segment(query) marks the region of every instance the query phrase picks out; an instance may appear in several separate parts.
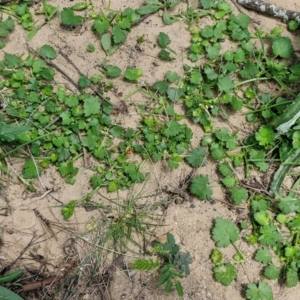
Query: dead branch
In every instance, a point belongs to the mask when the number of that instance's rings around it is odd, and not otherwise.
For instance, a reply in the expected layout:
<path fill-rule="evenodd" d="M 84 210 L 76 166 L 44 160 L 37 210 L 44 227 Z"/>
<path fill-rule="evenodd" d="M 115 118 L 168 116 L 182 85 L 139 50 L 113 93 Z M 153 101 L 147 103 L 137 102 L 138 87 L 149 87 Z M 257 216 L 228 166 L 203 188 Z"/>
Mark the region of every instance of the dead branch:
<path fill-rule="evenodd" d="M 285 23 L 291 20 L 296 20 L 294 21 L 300 22 L 300 13 L 291 10 L 287 10 L 280 8 L 274 4 L 270 4 L 264 1 L 260 0 L 237 0 L 238 4 L 239 4 L 249 9 L 274 17 L 282 19 Z"/>
<path fill-rule="evenodd" d="M 30 283 L 23 285 L 22 286 L 22 291 L 25 292 L 32 291 L 44 286 L 49 285 L 55 282 L 59 281 L 60 278 L 58 277 L 52 277 L 54 276 L 46 278 L 45 279 Z"/>

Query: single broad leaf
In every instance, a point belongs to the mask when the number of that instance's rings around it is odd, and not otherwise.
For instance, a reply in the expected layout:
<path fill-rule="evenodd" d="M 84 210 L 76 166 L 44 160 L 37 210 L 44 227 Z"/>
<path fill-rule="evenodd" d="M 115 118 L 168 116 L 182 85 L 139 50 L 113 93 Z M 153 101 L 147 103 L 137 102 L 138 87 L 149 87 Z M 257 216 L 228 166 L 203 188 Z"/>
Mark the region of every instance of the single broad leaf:
<path fill-rule="evenodd" d="M 157 38 L 158 43 L 160 47 L 164 49 L 165 48 L 171 43 L 171 41 L 168 35 L 162 32 L 160 32 Z"/>
<path fill-rule="evenodd" d="M 286 214 L 292 213 L 295 212 L 300 212 L 300 201 L 299 197 L 298 197 L 292 193 L 290 193 L 285 197 L 280 195 L 278 206 L 283 213 Z"/>
<path fill-rule="evenodd" d="M 234 23 L 238 25 L 242 28 L 246 29 L 250 23 L 251 21 L 250 17 L 246 14 L 242 13 L 240 13 L 237 15 L 232 14 L 229 19 L 230 20 L 234 22 Z"/>
<path fill-rule="evenodd" d="M 275 139 L 275 134 L 272 128 L 266 125 L 262 125 L 259 130 L 259 131 L 255 133 L 255 138 L 259 143 L 260 144 L 258 145 L 265 146 L 269 145 L 273 143 Z"/>
<path fill-rule="evenodd" d="M 103 34 L 109 29 L 110 25 L 109 21 L 107 19 L 103 20 L 99 19 L 95 19 L 93 25 L 92 24 L 92 29 L 96 31 L 97 33 L 101 35 Z"/>
<path fill-rule="evenodd" d="M 90 150 L 90 151 L 95 150 L 98 144 L 98 140 L 99 138 L 97 136 L 93 135 L 87 135 L 82 138 L 82 145 Z"/>
<path fill-rule="evenodd" d="M 248 192 L 247 189 L 243 188 L 241 188 L 233 187 L 231 191 L 231 196 L 236 205 L 239 205 L 247 200 L 248 196 Z"/>
<path fill-rule="evenodd" d="M 9 68 L 16 68 L 21 65 L 22 61 L 22 59 L 14 54 L 5 53 L 4 58 L 4 64 Z"/>
<path fill-rule="evenodd" d="M 271 219 L 269 214 L 265 211 L 259 211 L 255 213 L 254 216 L 255 221 L 260 225 L 263 226 L 270 224 Z"/>
<path fill-rule="evenodd" d="M 179 134 L 183 130 L 183 126 L 176 121 L 174 120 L 175 121 L 170 121 L 166 123 L 165 129 L 163 130 L 163 134 L 168 137 L 173 137 Z"/>
<path fill-rule="evenodd" d="M 0 37 L 6 37 L 10 32 L 11 31 L 14 29 L 15 25 L 14 20 L 10 17 L 8 17 L 5 21 L 1 21 L 0 24 Z"/>
<path fill-rule="evenodd" d="M 132 81 L 136 81 L 139 77 L 143 75 L 143 73 L 141 69 L 137 68 L 127 68 L 124 74 L 124 76 L 127 80 Z"/>
<path fill-rule="evenodd" d="M 192 180 L 189 188 L 191 193 L 196 196 L 201 200 L 206 200 L 210 199 L 212 195 L 212 191 L 209 184 L 209 180 L 207 175 L 202 175 L 202 174 L 194 177 Z"/>
<path fill-rule="evenodd" d="M 247 61 L 244 66 L 242 72 L 241 70 L 240 74 L 243 79 L 248 79 L 255 78 L 259 71 L 258 65 L 253 62 Z"/>
<path fill-rule="evenodd" d="M 220 161 L 227 156 L 225 150 L 217 143 L 212 143 L 210 147 L 210 150 L 212 157 L 218 161 Z"/>
<path fill-rule="evenodd" d="M 259 242 L 263 245 L 267 246 L 267 245 L 271 246 L 275 246 L 277 242 L 281 239 L 281 236 L 277 229 L 277 227 L 273 225 L 271 225 L 261 226 L 260 231 Z"/>
<path fill-rule="evenodd" d="M 270 262 L 271 262 L 272 258 L 270 251 L 266 248 L 265 247 L 258 249 L 258 250 L 255 255 L 255 260 L 256 260 L 262 263 L 266 264 Z"/>
<path fill-rule="evenodd" d="M 205 67 L 204 70 L 204 72 L 209 80 L 214 80 L 218 78 L 218 74 L 211 68 L 209 67 Z"/>
<path fill-rule="evenodd" d="M 12 124 L 0 123 L 0 141 L 10 142 L 15 141 L 18 137 L 27 132 L 30 128 L 30 126 L 25 126 Z"/>
<path fill-rule="evenodd" d="M 180 77 L 176 72 L 168 71 L 167 71 L 165 75 L 166 79 L 171 83 L 172 83 L 179 79 Z"/>
<path fill-rule="evenodd" d="M 230 264 L 231 263 L 228 263 L 224 264 L 216 266 L 213 268 L 214 276 L 217 282 L 219 282 L 226 286 L 229 286 L 234 279 L 236 279 L 237 276 L 236 271 L 234 265 Z"/>
<path fill-rule="evenodd" d="M 116 66 L 111 65 L 107 65 L 105 66 L 106 70 L 106 75 L 111 78 L 113 78 L 118 77 L 121 73 L 121 69 Z"/>
<path fill-rule="evenodd" d="M 275 280 L 273 279 L 278 279 L 280 275 L 280 269 L 279 269 L 272 263 L 266 267 L 264 271 L 264 276 L 265 276 L 269 279 Z"/>
<path fill-rule="evenodd" d="M 90 52 L 94 52 L 95 50 L 95 46 L 92 44 L 88 44 L 86 48 L 87 51 Z"/>
<path fill-rule="evenodd" d="M 89 80 L 85 75 L 80 75 L 80 77 L 78 83 L 79 88 L 83 89 L 89 87 L 91 84 L 90 78 Z"/>
<path fill-rule="evenodd" d="M 234 88 L 234 84 L 230 77 L 228 76 L 222 76 L 224 77 L 219 77 L 218 82 L 218 87 L 220 91 L 221 92 L 230 93 Z"/>
<path fill-rule="evenodd" d="M 184 94 L 185 93 L 184 89 L 181 88 L 169 87 L 167 90 L 168 99 L 173 102 L 177 102 Z"/>
<path fill-rule="evenodd" d="M 169 51 L 162 49 L 164 50 L 162 50 L 158 53 L 158 57 L 163 60 L 168 61 L 172 61 L 173 59 L 172 57 L 171 59 L 170 53 Z"/>
<path fill-rule="evenodd" d="M 186 159 L 187 161 L 192 167 L 197 168 L 201 165 L 203 165 L 205 160 L 206 154 L 206 150 L 203 148 L 201 146 L 190 151 L 187 155 Z"/>
<path fill-rule="evenodd" d="M 288 58 L 292 57 L 294 51 L 292 43 L 289 37 L 279 37 L 273 41 L 272 48 L 273 53 L 277 56 L 279 56 L 283 58 Z"/>
<path fill-rule="evenodd" d="M 140 15 L 144 15 L 151 14 L 159 10 L 161 6 L 158 4 L 148 4 L 150 5 L 146 5 L 140 6 L 137 10 L 136 8 L 136 13 Z"/>
<path fill-rule="evenodd" d="M 176 281 L 175 286 L 177 293 L 179 297 L 183 297 L 184 294 L 182 285 L 181 284 L 179 281 Z"/>
<path fill-rule="evenodd" d="M 299 279 L 298 271 L 297 268 L 289 267 L 286 272 L 286 283 L 287 287 L 293 287 L 297 286 Z"/>
<path fill-rule="evenodd" d="M 84 100 L 84 114 L 87 118 L 88 117 L 92 115 L 99 114 L 100 110 L 100 101 L 98 97 L 96 97 L 90 96 L 90 97 Z"/>
<path fill-rule="evenodd" d="M 117 182 L 113 181 L 111 183 L 110 181 L 107 187 L 108 192 L 114 192 L 118 190 L 119 188 L 119 184 Z"/>
<path fill-rule="evenodd" d="M 39 172 L 38 168 L 35 163 L 32 159 L 26 161 L 23 167 L 23 174 L 22 174 L 25 179 L 30 179 L 37 178 L 39 173 L 37 172 Z"/>
<path fill-rule="evenodd" d="M 112 30 L 112 34 L 114 42 L 117 44 L 119 44 L 125 41 L 128 33 L 126 30 L 122 30 L 119 26 L 115 25 Z"/>
<path fill-rule="evenodd" d="M 246 295 L 247 299 L 252 300 L 273 300 L 273 295 L 271 287 L 266 283 L 264 282 L 259 282 L 258 287 L 257 285 L 252 283 L 247 285 Z"/>
<path fill-rule="evenodd" d="M 236 179 L 232 176 L 229 176 L 225 177 L 225 178 L 221 180 L 224 185 L 228 188 L 230 189 L 235 187 L 236 183 Z"/>
<path fill-rule="evenodd" d="M 218 168 L 220 173 L 225 177 L 228 176 L 232 176 L 233 174 L 233 172 L 229 164 L 227 163 L 221 163 Z"/>
<path fill-rule="evenodd" d="M 0 49 L 3 49 L 6 45 L 5 41 L 4 41 L 0 39 Z"/>
<path fill-rule="evenodd" d="M 232 221 L 224 219 L 225 218 L 218 217 L 213 228 L 212 233 L 213 238 L 216 243 L 217 247 L 226 247 L 231 243 L 236 242 L 239 238 L 239 231 L 237 227 Z"/>
<path fill-rule="evenodd" d="M 77 26 L 81 24 L 83 22 L 84 18 L 81 16 L 75 15 L 73 10 L 69 8 L 63 8 L 62 12 L 61 13 L 61 21 L 63 25 L 72 26 Z"/>
<path fill-rule="evenodd" d="M 46 58 L 53 59 L 55 59 L 57 56 L 57 52 L 49 45 L 44 45 L 40 48 L 39 53 L 40 55 Z"/>
<path fill-rule="evenodd" d="M 104 34 L 103 35 L 101 38 L 101 45 L 103 49 L 103 50 L 107 52 L 111 47 L 111 35 L 108 33 Z"/>
<path fill-rule="evenodd" d="M 165 81 L 158 81 L 154 83 L 153 88 L 154 89 L 159 93 L 163 95 L 164 94 L 166 93 L 169 87 L 168 83 Z"/>
<path fill-rule="evenodd" d="M 219 265 L 221 264 L 223 259 L 223 255 L 221 251 L 219 249 L 215 248 L 212 252 L 212 253 L 210 257 L 211 260 L 214 265 Z"/>

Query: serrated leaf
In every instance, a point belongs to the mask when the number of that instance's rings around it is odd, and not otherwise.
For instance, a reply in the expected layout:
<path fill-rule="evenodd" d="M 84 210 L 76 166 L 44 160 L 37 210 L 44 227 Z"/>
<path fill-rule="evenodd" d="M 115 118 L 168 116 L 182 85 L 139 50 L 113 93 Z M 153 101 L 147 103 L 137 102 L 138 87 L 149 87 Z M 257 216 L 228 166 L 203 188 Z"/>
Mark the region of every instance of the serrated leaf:
<path fill-rule="evenodd" d="M 75 15 L 73 10 L 69 8 L 63 8 L 62 12 L 61 13 L 61 21 L 63 25 L 72 26 L 77 26 L 81 24 L 83 22 L 84 18 L 81 16 Z"/>
<path fill-rule="evenodd" d="M 162 48 L 166 48 L 171 42 L 171 41 L 168 35 L 162 32 L 160 32 L 157 38 L 157 41 L 160 47 Z"/>
<path fill-rule="evenodd" d="M 255 133 L 255 137 L 256 139 L 259 143 L 259 145 L 264 146 L 270 145 L 275 139 L 275 134 L 273 130 L 269 127 L 266 125 L 262 125 L 259 130 L 259 131 Z"/>
<path fill-rule="evenodd" d="M 201 175 L 198 175 L 193 178 L 190 185 L 190 191 L 193 195 L 197 196 L 200 200 L 206 200 L 210 199 L 212 195 L 212 191 L 209 184 L 209 180 L 207 175 Z"/>
<path fill-rule="evenodd" d="M 78 83 L 78 87 L 82 89 L 89 87 L 91 83 L 90 79 L 88 78 L 84 75 L 80 75 Z"/>
<path fill-rule="evenodd" d="M 104 184 L 104 180 L 98 175 L 96 174 L 91 177 L 90 178 L 90 182 L 93 189 L 97 189 L 95 188 L 102 186 Z"/>
<path fill-rule="evenodd" d="M 167 82 L 165 81 L 157 81 L 153 86 L 153 88 L 161 94 L 165 94 L 167 91 L 169 86 Z"/>
<path fill-rule="evenodd" d="M 184 94 L 184 89 L 180 88 L 169 87 L 167 90 L 168 99 L 173 102 L 177 102 Z"/>
<path fill-rule="evenodd" d="M 227 156 L 225 151 L 219 144 L 215 143 L 213 143 L 212 145 L 211 143 L 210 150 L 212 157 L 218 161 L 219 161 L 226 157 Z"/>
<path fill-rule="evenodd" d="M 55 59 L 57 56 L 57 52 L 49 45 L 44 45 L 40 48 L 39 53 L 39 54 L 46 58 L 53 59 Z"/>
<path fill-rule="evenodd" d="M 224 77 L 219 77 L 218 82 L 218 87 L 221 92 L 230 93 L 234 88 L 234 84 L 230 77 L 228 76 L 222 76 Z"/>
<path fill-rule="evenodd" d="M 95 114 L 99 114 L 100 108 L 100 101 L 98 97 L 96 97 L 90 96 L 90 97 L 84 100 L 84 114 L 87 118 L 88 117 Z"/>
<path fill-rule="evenodd" d="M 114 42 L 117 44 L 121 43 L 125 41 L 128 33 L 126 30 L 122 30 L 119 26 L 115 25 L 112 30 L 112 34 Z"/>
<path fill-rule="evenodd" d="M 265 276 L 270 279 L 278 279 L 280 275 L 280 271 L 273 263 L 271 264 L 265 268 L 264 273 Z"/>
<path fill-rule="evenodd" d="M 97 33 L 101 35 L 105 33 L 108 29 L 110 25 L 109 21 L 106 19 L 104 20 L 96 19 L 93 24 L 92 27 L 92 29 L 96 31 Z"/>
<path fill-rule="evenodd" d="M 259 282 L 258 287 L 257 285 L 252 283 L 247 285 L 246 295 L 247 299 L 252 300 L 273 300 L 273 295 L 271 287 L 266 283 L 264 282 Z"/>
<path fill-rule="evenodd" d="M 224 219 L 225 218 L 218 217 L 216 220 L 215 224 L 212 231 L 213 238 L 216 243 L 217 247 L 226 247 L 231 243 L 236 242 L 239 238 L 239 231 L 237 227 L 232 221 Z"/>
<path fill-rule="evenodd" d="M 167 71 L 165 75 L 166 79 L 171 83 L 172 83 L 179 79 L 180 77 L 176 72 L 168 71 Z"/>
<path fill-rule="evenodd" d="M 19 66 L 22 62 L 22 59 L 16 55 L 15 54 L 5 53 L 4 58 L 5 58 L 4 60 L 4 64 L 9 68 L 15 68 Z"/>
<path fill-rule="evenodd" d="M 166 126 L 164 130 L 163 131 L 164 135 L 166 135 L 168 137 L 172 137 L 177 135 L 181 132 L 183 128 L 181 124 L 180 124 L 176 121 L 170 121 L 166 123 Z"/>
<path fill-rule="evenodd" d="M 135 68 L 127 68 L 124 74 L 124 76 L 127 80 L 132 81 L 136 81 L 139 77 L 143 75 L 143 73 L 141 69 Z"/>
<path fill-rule="evenodd" d="M 118 77 L 121 73 L 121 69 L 116 66 L 111 65 L 107 65 L 105 66 L 106 70 L 106 75 L 109 77 L 113 78 Z"/>
<path fill-rule="evenodd" d="M 289 267 L 286 272 L 286 283 L 287 287 L 294 287 L 298 284 L 299 278 L 299 276 L 296 268 L 293 268 Z"/>
<path fill-rule="evenodd" d="M 255 78 L 259 71 L 259 69 L 255 63 L 251 62 L 247 61 L 249 62 L 246 62 L 243 69 L 240 73 L 241 77 L 244 79 L 248 79 Z"/>
<path fill-rule="evenodd" d="M 30 179 L 37 178 L 38 176 L 38 169 L 33 160 L 31 159 L 26 161 L 23 167 L 23 172 L 22 174 L 25 179 Z"/>
<path fill-rule="evenodd" d="M 15 26 L 15 24 L 14 20 L 10 17 L 8 17 L 5 21 L 1 21 L 0 24 L 0 37 L 6 37 L 9 33 L 9 32 L 13 30 Z"/>
<path fill-rule="evenodd" d="M 266 225 L 268 226 L 263 226 L 260 228 L 260 232 L 259 241 L 262 245 L 268 246 L 267 245 L 271 246 L 275 246 L 277 242 L 281 239 L 281 236 L 277 230 L 278 229 L 274 226 L 272 225 Z"/>
<path fill-rule="evenodd" d="M 219 282 L 226 286 L 230 285 L 233 280 L 237 277 L 236 272 L 234 265 L 233 265 L 229 263 L 225 264 L 216 266 L 213 268 L 214 274 L 214 276 L 217 282 Z"/>
<path fill-rule="evenodd" d="M 163 60 L 168 61 L 172 61 L 172 59 L 170 55 L 170 52 L 163 49 L 164 50 L 162 50 L 158 53 L 158 57 Z"/>
<path fill-rule="evenodd" d="M 255 260 L 256 260 L 262 263 L 266 263 L 264 264 L 271 262 L 272 258 L 271 254 L 269 250 L 266 248 L 264 247 L 260 249 L 259 248 L 255 255 Z"/>
<path fill-rule="evenodd" d="M 291 41 L 290 38 L 286 37 L 279 37 L 273 41 L 272 48 L 273 53 L 277 56 L 279 56 L 283 58 L 290 58 L 293 54 L 294 49 Z"/>
<path fill-rule="evenodd" d="M 228 176 L 226 177 L 221 180 L 224 185 L 228 188 L 232 188 L 236 185 L 236 181 L 234 177 L 232 176 Z"/>
<path fill-rule="evenodd" d="M 247 189 L 243 188 L 241 188 L 233 187 L 231 191 L 231 196 L 236 205 L 239 205 L 247 200 L 248 196 L 248 192 Z"/>
<path fill-rule="evenodd" d="M 30 126 L 26 126 L 11 124 L 0 123 L 0 140 L 2 141 L 11 142 L 15 140 L 21 135 L 27 132 L 30 128 Z"/>
<path fill-rule="evenodd" d="M 206 150 L 203 148 L 201 146 L 190 151 L 187 155 L 186 159 L 187 161 L 192 167 L 197 168 L 204 163 L 204 162 L 206 155 Z"/>

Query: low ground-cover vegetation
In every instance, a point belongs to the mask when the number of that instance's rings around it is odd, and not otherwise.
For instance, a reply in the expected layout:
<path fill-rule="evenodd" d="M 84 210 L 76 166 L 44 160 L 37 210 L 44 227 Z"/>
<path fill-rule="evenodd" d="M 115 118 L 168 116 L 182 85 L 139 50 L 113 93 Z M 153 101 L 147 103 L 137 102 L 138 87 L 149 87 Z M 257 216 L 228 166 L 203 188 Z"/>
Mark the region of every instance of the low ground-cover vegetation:
<path fill-rule="evenodd" d="M 93 194 L 102 189 L 114 192 L 145 181 L 149 175 L 142 171 L 144 160 L 158 162 L 164 159 L 170 169 L 176 169 L 183 162 L 200 171 L 191 180 L 188 192 L 202 200 L 212 199 L 214 187 L 209 183 L 209 176 L 200 174 L 207 159 L 217 162 L 220 181 L 232 205 L 250 205 L 250 219 L 237 224 L 222 218 L 216 219 L 211 233 L 216 246 L 211 255 L 215 280 L 227 286 L 236 278 L 236 265 L 244 262 L 245 257 L 235 244 L 243 230 L 251 228 L 253 232 L 245 237 L 247 242 L 259 246 L 254 259 L 262 263 L 263 281 L 248 284 L 246 295 L 247 299 L 272 299 L 272 291 L 265 279 L 283 280 L 289 288 L 298 284 L 300 267 L 299 237 L 300 203 L 297 188 L 300 180 L 296 179 L 289 191 L 282 189 L 283 180 L 297 166 L 300 155 L 299 114 L 300 100 L 299 91 L 300 63 L 290 38 L 282 36 L 282 28 L 275 28 L 269 33 L 260 28 L 250 29 L 252 20 L 244 13 L 235 14 L 227 1 L 203 0 L 191 5 L 186 1 L 186 10 L 175 14 L 171 11 L 180 3 L 175 0 L 148 0 L 138 9 L 127 8 L 119 12 L 97 10 L 93 5 L 79 2 L 68 8 L 59 9 L 43 2 L 43 13 L 49 22 L 59 13 L 62 26 L 78 26 L 87 18 L 94 21 L 91 28 L 98 36 L 101 46 L 108 56 L 115 52 L 128 36 L 132 27 L 142 22 L 144 17 L 159 11 L 165 24 L 170 25 L 174 22 L 187 22 L 191 39 L 187 55 L 190 63 L 183 65 L 184 77 L 171 70 L 152 85 L 139 88 L 151 105 L 137 105 L 141 121 L 137 128 L 125 128 L 114 123 L 114 116 L 119 111 L 104 94 L 113 87 L 114 78 L 122 77 L 128 84 L 137 83 L 144 71 L 139 68 L 121 68 L 105 61 L 98 73 L 88 76 L 81 74 L 78 82 L 73 82 L 79 93 L 71 93 L 63 86 L 55 85 L 55 74 L 59 71 L 53 63 L 60 51 L 47 44 L 27 55 L 19 56 L 13 53 L 5 53 L 0 63 L 0 93 L 2 106 L 0 129 L 1 151 L 1 171 L 8 172 L 4 161 L 9 155 L 24 158 L 23 172 L 20 177 L 29 190 L 35 190 L 34 179 L 52 164 L 68 184 L 75 184 L 78 170 L 74 163 L 86 153 L 96 161 L 90 181 L 92 191 L 83 198 L 73 200 L 60 208 L 66 221 L 72 216 L 76 207 L 90 204 Z M 152 211 L 138 206 L 139 197 L 132 196 L 124 205 L 115 201 L 113 209 L 105 205 L 94 205 L 101 210 L 119 211 L 117 219 L 109 224 L 105 241 L 112 240 L 118 251 L 124 251 L 130 243 L 136 243 L 131 234 L 145 235 L 148 227 L 157 225 L 154 220 L 149 221 Z M 157 251 L 157 245 L 153 248 L 160 261 L 140 260 L 131 265 L 140 270 L 160 269 L 162 274 L 157 284 L 165 286 L 165 291 L 170 293 L 174 284 L 179 295 L 183 296 L 183 287 L 174 278 L 188 275 L 189 256 L 180 256 L 172 236 L 168 235 L 168 242 Z M 34 23 L 29 3 L 22 2 L 0 7 L 3 14 L 0 26 L 1 46 L 4 50 L 6 36 L 12 36 L 17 22 L 30 32 L 26 39 L 30 40 L 41 26 Z M 245 134 L 238 128 L 215 128 L 214 119 L 229 120 L 234 113 L 243 114 L 253 129 L 252 134 Z M 254 188 L 235 175 L 242 167 L 245 178 L 249 180 L 251 171 L 266 173 L 272 168 L 277 170 L 270 175 L 269 186 Z M 177 55 L 172 48 L 172 37 L 161 31 L 157 37 L 157 45 L 161 48 L 158 57 L 163 61 L 172 61 Z M 205 132 L 200 144 L 193 150 L 190 145 L 194 133 L 183 120 L 188 120 L 199 125 Z M 237 250 L 231 262 L 224 262 L 220 248 L 232 246 Z M 260 82 L 270 82 L 274 88 L 274 94 L 261 88 Z M 235 49 L 223 51 L 222 42 L 229 39 Z M 3 283 L 17 279 L 11 274 L 0 278 Z M 198 21 L 204 16 L 210 19 L 210 25 L 203 26 Z M 176 113 L 176 105 L 184 106 L 184 113 Z M 95 51 L 95 45 L 87 45 L 87 52 Z M 76 12 L 86 10 L 85 17 Z M 143 36 L 136 39 L 143 44 Z M 127 159 L 136 154 L 136 160 Z M 20 152 L 26 145 L 28 150 Z"/>

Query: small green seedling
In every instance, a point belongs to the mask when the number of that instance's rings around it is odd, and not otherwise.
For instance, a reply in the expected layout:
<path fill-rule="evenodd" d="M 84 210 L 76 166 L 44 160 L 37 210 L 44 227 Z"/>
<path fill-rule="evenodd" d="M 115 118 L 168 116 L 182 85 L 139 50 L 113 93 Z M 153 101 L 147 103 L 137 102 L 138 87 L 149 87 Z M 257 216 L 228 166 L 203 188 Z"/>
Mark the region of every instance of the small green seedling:
<path fill-rule="evenodd" d="M 183 288 L 179 280 L 180 279 L 190 274 L 189 264 L 193 263 L 189 253 L 190 252 L 183 253 L 179 252 L 179 246 L 175 242 L 173 235 L 167 232 L 167 242 L 163 243 L 159 243 L 155 242 L 153 245 L 153 249 L 156 254 L 163 260 L 159 261 L 160 260 L 153 261 L 152 259 L 148 259 L 138 260 L 131 264 L 132 268 L 140 270 L 155 270 L 159 269 L 161 275 L 158 281 L 159 286 L 163 285 L 165 286 L 164 290 L 166 293 L 170 293 L 175 285 L 178 296 L 183 297 L 184 293 Z"/>

